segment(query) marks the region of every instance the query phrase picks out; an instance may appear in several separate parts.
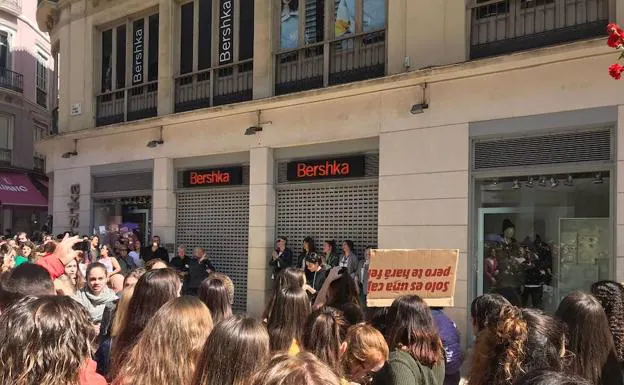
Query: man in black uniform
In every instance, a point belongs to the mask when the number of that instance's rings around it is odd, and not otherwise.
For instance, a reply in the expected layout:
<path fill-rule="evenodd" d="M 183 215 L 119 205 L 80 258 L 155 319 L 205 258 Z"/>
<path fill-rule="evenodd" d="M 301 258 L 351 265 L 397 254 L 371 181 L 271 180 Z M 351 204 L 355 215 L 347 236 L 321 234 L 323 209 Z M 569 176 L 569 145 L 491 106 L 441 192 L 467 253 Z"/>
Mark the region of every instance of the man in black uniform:
<path fill-rule="evenodd" d="M 204 249 L 198 246 L 194 251 L 194 257 L 189 262 L 188 275 L 186 288 L 186 294 L 191 295 L 197 295 L 198 289 L 204 279 L 208 278 L 209 274 L 216 271 Z"/>

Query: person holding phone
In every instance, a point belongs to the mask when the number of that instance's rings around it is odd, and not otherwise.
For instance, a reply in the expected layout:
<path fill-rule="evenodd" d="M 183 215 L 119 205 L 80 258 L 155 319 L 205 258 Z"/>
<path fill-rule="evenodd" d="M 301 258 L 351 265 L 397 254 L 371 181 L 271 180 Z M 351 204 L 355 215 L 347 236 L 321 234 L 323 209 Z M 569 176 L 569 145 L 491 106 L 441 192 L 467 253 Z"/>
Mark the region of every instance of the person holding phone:
<path fill-rule="evenodd" d="M 281 270 L 287 267 L 296 267 L 296 261 L 293 261 L 293 254 L 291 250 L 287 246 L 287 238 L 281 235 L 276 241 L 276 245 L 275 249 L 272 254 L 272 258 L 269 264 L 273 267 L 273 272 L 272 279 L 274 279 Z"/>

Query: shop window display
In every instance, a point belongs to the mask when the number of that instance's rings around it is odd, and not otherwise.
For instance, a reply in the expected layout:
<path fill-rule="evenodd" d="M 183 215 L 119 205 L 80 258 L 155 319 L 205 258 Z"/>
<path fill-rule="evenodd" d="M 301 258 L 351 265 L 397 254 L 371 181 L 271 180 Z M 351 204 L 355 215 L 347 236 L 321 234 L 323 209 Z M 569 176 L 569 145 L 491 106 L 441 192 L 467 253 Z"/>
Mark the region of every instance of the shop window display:
<path fill-rule="evenodd" d="M 532 175 L 504 178 L 482 178 L 476 180 L 475 187 L 478 252 L 477 294 L 496 291 L 517 305 L 539 308 L 551 313 L 563 297 L 574 290 L 587 290 L 593 282 L 603 279 L 609 279 L 612 259 L 612 241 L 610 199 L 610 180 L 608 172 L 593 172 L 543 176 Z"/>
<path fill-rule="evenodd" d="M 135 241 L 140 241 L 144 246 L 151 237 L 151 197 L 147 196 L 139 196 L 137 197 L 131 197 L 108 199 L 100 199 L 94 200 L 93 209 L 93 233 L 100 237 L 100 243 L 115 246 L 119 239 L 124 238 L 132 239 Z"/>

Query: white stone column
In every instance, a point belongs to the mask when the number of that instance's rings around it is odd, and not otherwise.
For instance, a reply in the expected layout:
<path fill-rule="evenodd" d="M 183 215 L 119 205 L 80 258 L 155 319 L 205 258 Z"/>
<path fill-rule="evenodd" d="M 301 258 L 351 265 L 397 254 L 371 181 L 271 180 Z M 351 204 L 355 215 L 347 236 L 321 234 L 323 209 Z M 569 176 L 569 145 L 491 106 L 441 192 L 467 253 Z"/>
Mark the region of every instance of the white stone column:
<path fill-rule="evenodd" d="M 174 173 L 173 160 L 169 158 L 159 158 L 154 159 L 153 178 L 152 215 L 152 235 L 159 235 L 163 245 L 167 243 L 175 243 L 175 225 L 176 201 L 174 191 Z"/>
<path fill-rule="evenodd" d="M 53 201 L 53 233 L 58 234 L 70 230 L 70 210 L 69 205 L 72 185 L 79 185 L 80 189 L 79 206 L 78 210 L 79 214 L 79 224 L 78 228 L 73 230 L 81 234 L 92 234 L 91 221 L 91 212 L 92 208 L 91 195 L 91 171 L 89 166 L 72 168 L 55 170 L 51 198 Z"/>
<path fill-rule="evenodd" d="M 251 148 L 250 155 L 250 206 L 249 229 L 248 273 L 247 284 L 247 313 L 253 316 L 258 316 L 262 314 L 269 295 L 271 270 L 268 263 L 275 237 L 275 215 L 274 160 L 272 148 Z"/>
<path fill-rule="evenodd" d="M 258 99 L 272 96 L 273 92 L 273 43 L 271 38 L 273 25 L 272 18 L 273 1 L 267 0 L 256 0 L 254 8 L 254 50 L 253 93 L 253 98 Z"/>
<path fill-rule="evenodd" d="M 174 6 L 175 2 L 167 0 L 159 0 L 159 32 L 158 71 L 158 93 L 157 110 L 159 116 L 170 114 L 173 112 L 174 78 L 173 54 L 177 51 L 174 48 L 174 40 L 177 35 L 173 30 L 174 20 Z"/>

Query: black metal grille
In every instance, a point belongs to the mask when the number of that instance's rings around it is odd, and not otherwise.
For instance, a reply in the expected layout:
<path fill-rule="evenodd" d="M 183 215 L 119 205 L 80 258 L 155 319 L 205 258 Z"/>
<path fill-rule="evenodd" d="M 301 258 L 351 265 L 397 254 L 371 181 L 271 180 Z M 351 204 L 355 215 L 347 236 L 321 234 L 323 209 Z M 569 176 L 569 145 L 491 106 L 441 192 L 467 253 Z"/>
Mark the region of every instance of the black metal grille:
<path fill-rule="evenodd" d="M 21 93 L 23 92 L 23 74 L 18 73 L 4 68 L 0 68 L 0 87 L 3 88 L 12 90 Z"/>
<path fill-rule="evenodd" d="M 471 55 L 473 59 L 556 44 L 603 35 L 609 18 L 608 0 L 477 0 L 471 9 Z"/>
<path fill-rule="evenodd" d="M 595 130 L 563 133 L 507 139 L 500 139 L 476 141 L 473 146 L 473 170 L 481 170 L 522 166 L 603 161 L 612 161 L 614 157 L 614 151 L 612 143 L 612 134 L 610 129 L 597 129 Z"/>

